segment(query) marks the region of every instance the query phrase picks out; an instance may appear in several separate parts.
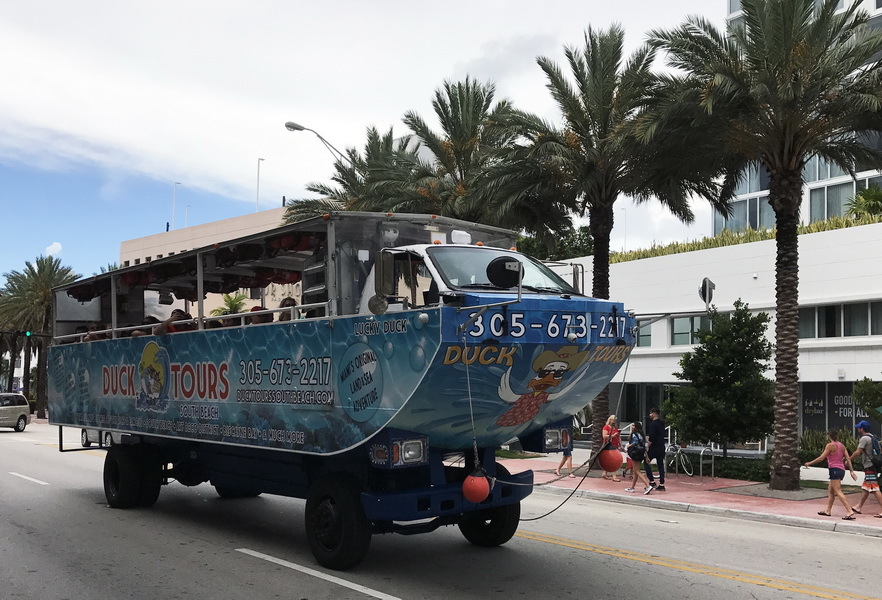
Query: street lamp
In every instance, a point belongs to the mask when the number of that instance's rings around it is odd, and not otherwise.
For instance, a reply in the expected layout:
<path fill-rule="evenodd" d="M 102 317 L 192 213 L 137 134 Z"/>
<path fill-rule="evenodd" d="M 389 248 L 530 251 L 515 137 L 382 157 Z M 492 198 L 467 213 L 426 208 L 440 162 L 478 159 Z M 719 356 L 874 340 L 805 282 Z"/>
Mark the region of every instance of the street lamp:
<path fill-rule="evenodd" d="M 260 164 L 265 158 L 257 158 L 257 172 L 256 195 L 256 201 L 255 212 L 259 212 L 259 197 L 260 175 Z"/>
<path fill-rule="evenodd" d="M 182 184 L 179 182 L 173 182 L 173 205 L 172 210 L 171 229 L 173 230 L 175 227 L 175 223 L 176 201 L 176 190 L 177 186 Z"/>
<path fill-rule="evenodd" d="M 316 131 L 310 128 L 303 126 L 292 121 L 285 122 L 286 129 L 290 131 L 309 131 L 315 134 L 336 160 L 343 159 L 353 167 L 355 166 L 351 159 L 335 147 Z"/>

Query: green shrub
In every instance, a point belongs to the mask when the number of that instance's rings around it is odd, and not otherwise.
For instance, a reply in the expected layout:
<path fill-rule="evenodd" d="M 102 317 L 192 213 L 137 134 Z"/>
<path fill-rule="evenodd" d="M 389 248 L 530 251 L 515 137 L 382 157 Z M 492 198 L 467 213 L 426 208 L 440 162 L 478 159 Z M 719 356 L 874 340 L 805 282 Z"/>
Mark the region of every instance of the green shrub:
<path fill-rule="evenodd" d="M 812 430 L 805 430 L 799 441 L 798 456 L 800 464 L 808 462 L 820 456 L 829 440 L 826 431 Z M 853 453 L 857 447 L 858 441 L 848 428 L 837 429 L 839 439 L 843 444 L 849 454 Z M 857 471 L 861 469 L 860 461 L 856 461 L 855 467 Z M 822 467 L 826 466 L 826 461 L 814 465 Z"/>
<path fill-rule="evenodd" d="M 768 457 L 754 458 L 730 457 L 715 457 L 714 468 L 714 473 L 716 477 L 761 482 L 770 482 L 770 461 Z"/>

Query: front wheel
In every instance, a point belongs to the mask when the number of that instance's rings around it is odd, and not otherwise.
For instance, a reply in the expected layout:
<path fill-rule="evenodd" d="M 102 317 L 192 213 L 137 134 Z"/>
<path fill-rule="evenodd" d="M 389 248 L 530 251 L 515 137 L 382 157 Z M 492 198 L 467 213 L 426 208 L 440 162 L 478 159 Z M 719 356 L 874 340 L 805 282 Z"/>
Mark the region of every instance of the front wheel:
<path fill-rule="evenodd" d="M 81 432 L 81 446 L 86 448 L 90 447 L 92 442 L 89 440 L 88 433 L 86 429 L 82 429 Z"/>
<path fill-rule="evenodd" d="M 691 460 L 686 452 L 682 452 L 679 454 L 680 460 L 680 466 L 684 472 L 690 477 L 694 476 L 694 472 Z"/>
<path fill-rule="evenodd" d="M 308 543 L 315 558 L 324 567 L 337 570 L 344 570 L 358 565 L 366 555 L 370 545 L 372 532 L 371 525 L 364 513 L 357 484 L 350 478 L 340 475 L 330 475 L 318 480 L 310 488 L 305 507 L 305 526 Z"/>
<path fill-rule="evenodd" d="M 499 506 L 468 513 L 459 524 L 460 531 L 467 540 L 474 545 L 484 547 L 494 547 L 504 544 L 512 538 L 517 531 L 520 515 L 520 502 L 514 504 Z M 502 465 L 496 464 L 497 476 L 505 476 L 510 474 Z"/>
<path fill-rule="evenodd" d="M 23 415 L 18 418 L 18 419 L 14 428 L 15 432 L 22 432 L 25 430 L 27 423 L 27 418 Z"/>

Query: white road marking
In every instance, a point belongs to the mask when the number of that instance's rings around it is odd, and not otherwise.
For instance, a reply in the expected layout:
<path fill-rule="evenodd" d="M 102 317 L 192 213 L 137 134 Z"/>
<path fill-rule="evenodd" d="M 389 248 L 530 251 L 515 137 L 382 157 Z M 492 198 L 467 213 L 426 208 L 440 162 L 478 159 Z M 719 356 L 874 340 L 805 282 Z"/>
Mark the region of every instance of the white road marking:
<path fill-rule="evenodd" d="M 14 472 L 9 472 L 9 474 L 40 485 L 49 485 L 49 483 L 36 479 Z"/>
<path fill-rule="evenodd" d="M 265 554 L 245 548 L 239 548 L 237 551 L 299 572 L 322 579 L 327 581 L 362 593 L 369 596 L 383 600 L 400 600 L 398 597 L 383 593 L 345 580 L 328 574 Z"/>

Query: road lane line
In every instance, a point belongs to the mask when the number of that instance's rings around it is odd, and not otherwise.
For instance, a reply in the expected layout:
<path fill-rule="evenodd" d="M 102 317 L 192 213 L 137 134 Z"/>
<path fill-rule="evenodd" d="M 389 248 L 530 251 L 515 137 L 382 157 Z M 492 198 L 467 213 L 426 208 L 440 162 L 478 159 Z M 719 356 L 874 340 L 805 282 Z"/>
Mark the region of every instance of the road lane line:
<path fill-rule="evenodd" d="M 49 485 L 49 483 L 36 479 L 14 472 L 9 472 L 9 474 L 31 482 L 41 485 Z"/>
<path fill-rule="evenodd" d="M 520 531 L 515 535 L 522 538 L 629 560 L 694 573 L 782 590 L 830 600 L 874 600 L 874 597 L 859 595 L 829 588 L 814 586 L 796 582 L 685 561 L 590 544 L 538 533 Z"/>
<path fill-rule="evenodd" d="M 238 548 L 236 551 L 309 575 L 353 590 L 381 600 L 401 600 L 400 598 L 371 589 L 328 574 L 265 554 L 245 548 Z"/>

